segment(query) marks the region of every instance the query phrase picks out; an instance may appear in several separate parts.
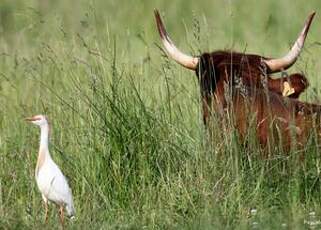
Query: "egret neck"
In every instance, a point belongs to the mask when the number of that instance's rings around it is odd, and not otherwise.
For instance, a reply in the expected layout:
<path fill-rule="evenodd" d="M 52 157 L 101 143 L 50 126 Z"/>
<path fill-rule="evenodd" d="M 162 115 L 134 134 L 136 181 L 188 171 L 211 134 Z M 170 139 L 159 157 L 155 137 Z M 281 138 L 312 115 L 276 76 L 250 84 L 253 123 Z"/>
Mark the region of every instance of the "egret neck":
<path fill-rule="evenodd" d="M 49 132 L 50 128 L 48 123 L 40 126 L 41 130 L 40 143 L 39 151 L 36 168 L 36 176 L 37 176 L 40 169 L 43 165 L 45 161 L 51 158 L 49 152 L 48 143 L 49 145 Z"/>

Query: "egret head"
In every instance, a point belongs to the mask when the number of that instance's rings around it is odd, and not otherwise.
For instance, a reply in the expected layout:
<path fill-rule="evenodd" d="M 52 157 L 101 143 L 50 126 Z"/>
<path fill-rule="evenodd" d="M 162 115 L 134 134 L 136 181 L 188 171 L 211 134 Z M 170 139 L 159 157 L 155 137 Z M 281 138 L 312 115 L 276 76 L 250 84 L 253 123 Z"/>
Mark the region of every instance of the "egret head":
<path fill-rule="evenodd" d="M 44 115 L 37 115 L 27 118 L 25 118 L 25 120 L 39 126 L 48 125 L 48 120 L 46 116 Z"/>

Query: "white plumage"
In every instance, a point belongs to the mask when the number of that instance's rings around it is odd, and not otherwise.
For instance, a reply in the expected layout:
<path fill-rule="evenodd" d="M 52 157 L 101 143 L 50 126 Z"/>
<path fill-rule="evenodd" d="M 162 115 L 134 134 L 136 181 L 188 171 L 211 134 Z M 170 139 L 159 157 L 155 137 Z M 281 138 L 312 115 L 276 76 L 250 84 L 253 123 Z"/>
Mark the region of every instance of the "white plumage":
<path fill-rule="evenodd" d="M 49 142 L 49 132 L 50 128 L 46 116 L 42 115 L 37 115 L 30 118 L 25 119 L 39 126 L 41 130 L 40 144 L 37 163 L 35 173 L 36 181 L 45 203 L 46 212 L 45 215 L 45 220 L 47 223 L 48 213 L 48 200 L 56 204 L 60 207 L 60 219 L 62 226 L 64 221 L 64 208 L 65 208 L 69 217 L 73 217 L 75 215 L 75 211 L 73 201 L 71 190 L 65 177 L 59 168 L 56 164 L 52 159 L 50 155 L 48 146 Z"/>

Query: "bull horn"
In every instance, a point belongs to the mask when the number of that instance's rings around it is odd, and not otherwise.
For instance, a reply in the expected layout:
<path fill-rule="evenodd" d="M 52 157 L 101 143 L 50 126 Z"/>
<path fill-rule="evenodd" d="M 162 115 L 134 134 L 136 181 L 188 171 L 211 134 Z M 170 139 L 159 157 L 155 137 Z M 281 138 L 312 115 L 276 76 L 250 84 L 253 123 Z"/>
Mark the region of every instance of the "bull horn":
<path fill-rule="evenodd" d="M 306 37 L 310 27 L 312 21 L 315 15 L 315 12 L 312 12 L 308 17 L 300 34 L 296 41 L 289 52 L 283 57 L 282 58 L 274 59 L 263 60 L 265 63 L 269 68 L 272 73 L 288 69 L 290 67 L 294 64 L 303 48 Z"/>
<path fill-rule="evenodd" d="M 169 37 L 167 33 L 159 13 L 155 8 L 154 12 L 156 20 L 158 30 L 163 44 L 169 56 L 173 59 L 178 63 L 187 68 L 192 70 L 196 70 L 199 60 L 199 58 L 187 55 L 180 51 L 174 44 Z"/>

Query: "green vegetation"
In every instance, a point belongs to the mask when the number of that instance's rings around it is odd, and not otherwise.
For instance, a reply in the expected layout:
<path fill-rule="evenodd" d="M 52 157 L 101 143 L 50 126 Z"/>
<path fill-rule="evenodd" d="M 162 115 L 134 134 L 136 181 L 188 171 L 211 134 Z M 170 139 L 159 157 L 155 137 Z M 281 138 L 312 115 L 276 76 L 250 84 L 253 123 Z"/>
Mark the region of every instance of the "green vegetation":
<path fill-rule="evenodd" d="M 320 181 L 321 165 L 320 153 L 312 143 L 303 152 L 294 151 L 287 155 L 275 150 L 273 155 L 268 158 L 261 158 L 259 148 L 250 135 L 248 147 L 238 145 L 236 133 L 229 127 L 224 131 L 217 127 L 213 129 L 213 139 L 209 138 L 202 123 L 198 83 L 193 73 L 186 70 L 164 57 L 158 46 L 160 42 L 154 23 L 153 9 L 157 7 L 161 11 L 170 34 L 181 49 L 194 54 L 215 49 L 232 49 L 276 57 L 284 54 L 299 32 L 307 15 L 314 9 L 318 13 L 310 31 L 303 54 L 291 71 L 302 71 L 307 74 L 311 87 L 300 99 L 313 102 L 320 98 L 318 81 L 321 70 L 321 43 L 320 1 L 267 1 L 245 0 L 240 1 L 206 0 L 193 1 L 181 0 L 174 1 L 74 0 L 67 1 L 59 0 L 1 0 L 0 6 L 0 229 L 44 229 L 44 211 L 40 194 L 36 186 L 34 175 L 38 147 L 39 129 L 24 122 L 23 117 L 39 114 L 47 114 L 52 124 L 51 154 L 69 180 L 73 191 L 77 218 L 67 222 L 67 229 L 217 229 L 221 228 L 260 229 L 301 229 L 321 220 L 321 185 Z M 55 230 L 59 226 L 58 215 L 55 207 L 51 204 L 49 224 Z M 302 153 L 306 157 L 302 163 L 298 160 Z"/>

